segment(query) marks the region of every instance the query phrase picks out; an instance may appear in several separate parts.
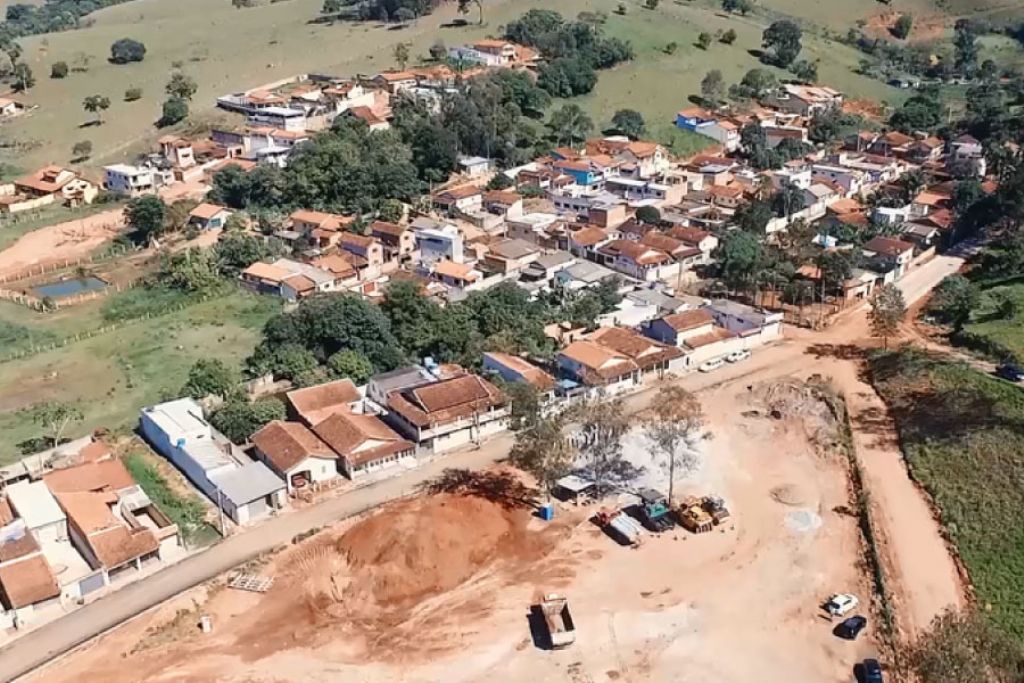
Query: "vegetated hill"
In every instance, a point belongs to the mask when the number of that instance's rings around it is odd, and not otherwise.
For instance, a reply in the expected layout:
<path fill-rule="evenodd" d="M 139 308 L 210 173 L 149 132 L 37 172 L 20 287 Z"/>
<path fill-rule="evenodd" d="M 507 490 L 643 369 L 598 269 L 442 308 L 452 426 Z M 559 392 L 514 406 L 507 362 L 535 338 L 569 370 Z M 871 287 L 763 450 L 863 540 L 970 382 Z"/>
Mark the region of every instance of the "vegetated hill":
<path fill-rule="evenodd" d="M 1024 576 L 1024 527 L 1019 523 L 1024 504 L 1024 391 L 1012 384 L 977 372 L 966 365 L 918 351 L 905 349 L 876 355 L 870 361 L 870 377 L 894 415 L 911 475 L 931 494 L 941 513 L 942 521 L 968 569 L 982 611 L 999 627 L 1024 640 L 1024 594 L 1020 589 Z"/>

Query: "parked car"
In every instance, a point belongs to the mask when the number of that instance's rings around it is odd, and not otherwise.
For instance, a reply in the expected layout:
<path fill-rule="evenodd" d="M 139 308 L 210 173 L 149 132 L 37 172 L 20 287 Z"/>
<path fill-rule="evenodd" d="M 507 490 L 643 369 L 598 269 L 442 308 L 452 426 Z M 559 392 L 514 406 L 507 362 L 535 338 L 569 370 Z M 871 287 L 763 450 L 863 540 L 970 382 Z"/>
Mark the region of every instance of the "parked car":
<path fill-rule="evenodd" d="M 880 663 L 875 659 L 865 659 L 861 667 L 862 674 L 861 683 L 884 683 L 882 669 Z"/>
<path fill-rule="evenodd" d="M 729 363 L 734 363 L 742 361 L 750 358 L 752 353 L 748 350 L 738 350 L 729 354 L 726 358 Z"/>
<path fill-rule="evenodd" d="M 724 364 L 724 360 L 721 358 L 717 358 L 715 359 L 709 360 L 700 365 L 698 369 L 701 372 L 711 372 L 719 368 Z"/>
<path fill-rule="evenodd" d="M 997 376 L 1012 382 L 1021 382 L 1024 378 L 1024 369 L 1013 363 L 1005 363 L 997 367 L 996 372 Z"/>
<path fill-rule="evenodd" d="M 867 626 L 867 618 L 861 615 L 856 615 L 846 619 L 837 626 L 833 631 L 836 636 L 848 640 L 855 640 L 859 635 Z"/>
<path fill-rule="evenodd" d="M 834 617 L 843 616 L 855 609 L 859 603 L 857 597 L 851 594 L 835 594 L 830 597 L 825 606 L 829 614 Z"/>

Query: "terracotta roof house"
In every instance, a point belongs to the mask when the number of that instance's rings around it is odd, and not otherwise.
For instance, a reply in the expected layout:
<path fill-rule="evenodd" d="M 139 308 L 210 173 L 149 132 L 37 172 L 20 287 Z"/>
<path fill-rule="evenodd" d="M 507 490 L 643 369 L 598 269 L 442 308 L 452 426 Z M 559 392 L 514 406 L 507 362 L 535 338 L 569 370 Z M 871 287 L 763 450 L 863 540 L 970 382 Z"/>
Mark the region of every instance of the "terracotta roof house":
<path fill-rule="evenodd" d="M 483 369 L 488 372 L 492 372 L 509 382 L 526 382 L 542 393 L 550 392 L 554 389 L 555 383 L 553 377 L 543 370 L 518 356 L 500 352 L 484 352 L 483 357 Z"/>
<path fill-rule="evenodd" d="M 137 522 L 137 526 L 129 526 L 129 520 L 119 518 L 114 511 L 120 512 L 118 494 L 111 492 L 73 492 L 56 494 L 58 502 L 67 515 L 69 531 L 73 543 L 93 569 L 103 569 L 108 584 L 115 575 L 132 568 L 141 569 L 143 563 L 160 558 L 160 543 L 154 531 Z"/>
<path fill-rule="evenodd" d="M 232 212 L 224 206 L 205 202 L 200 204 L 189 213 L 189 224 L 200 229 L 215 229 L 224 227 Z"/>
<path fill-rule="evenodd" d="M 351 380 L 346 378 L 310 387 L 292 390 L 285 394 L 290 414 L 304 422 L 311 427 L 337 412 L 353 412 L 363 400 L 362 394 Z"/>
<path fill-rule="evenodd" d="M 414 233 L 408 226 L 377 220 L 369 225 L 370 234 L 382 244 L 389 260 L 396 258 L 403 262 L 410 260 L 413 253 L 416 249 L 416 241 Z"/>
<path fill-rule="evenodd" d="M 473 185 L 463 185 L 441 191 L 433 195 L 432 202 L 435 208 L 450 215 L 454 215 L 458 212 L 465 212 L 480 208 L 483 201 L 483 194 L 480 188 Z"/>
<path fill-rule="evenodd" d="M 708 309 L 700 308 L 668 315 L 650 322 L 645 328 L 646 335 L 663 343 L 680 346 L 688 339 L 698 337 L 712 332 L 715 325 L 715 319 Z"/>
<path fill-rule="evenodd" d="M 263 427 L 253 435 L 254 455 L 285 481 L 289 494 L 310 485 L 314 486 L 336 478 L 339 473 L 337 454 L 303 423 L 274 420 Z"/>
<path fill-rule="evenodd" d="M 438 453 L 479 440 L 507 429 L 511 407 L 505 396 L 493 384 L 472 373 L 449 378 L 392 392 L 387 396 L 387 420 L 396 430 L 424 448 Z"/>
<path fill-rule="evenodd" d="M 339 468 L 351 479 L 367 473 L 398 464 L 401 459 L 415 455 L 415 444 L 403 438 L 375 415 L 335 413 L 314 427 L 314 431 L 338 456 Z"/>
<path fill-rule="evenodd" d="M 36 206 L 60 201 L 71 206 L 78 206 L 84 204 L 91 204 L 100 191 L 97 185 L 73 170 L 54 165 L 50 165 L 41 168 L 31 174 L 19 178 L 13 181 L 15 195 L 36 200 Z"/>
<path fill-rule="evenodd" d="M 483 274 L 468 264 L 454 262 L 443 258 L 434 263 L 431 273 L 432 277 L 441 282 L 452 287 L 464 288 L 482 279 Z"/>
<path fill-rule="evenodd" d="M 291 221 L 293 230 L 307 234 L 311 233 L 315 230 L 339 231 L 354 221 L 354 217 L 303 209 L 294 211 L 289 217 Z"/>
<path fill-rule="evenodd" d="M 631 359 L 643 373 L 656 372 L 660 374 L 668 370 L 677 369 L 684 354 L 679 348 L 658 342 L 633 330 L 619 327 L 605 327 L 597 330 L 588 336 L 589 340 L 596 342 Z"/>
<path fill-rule="evenodd" d="M 33 535 L 29 532 L 22 520 L 10 518 L 0 528 L 0 606 L 5 611 L 14 611 L 19 623 L 26 623 L 31 620 L 31 612 L 60 597 L 61 590 L 50 565 Z"/>
<path fill-rule="evenodd" d="M 669 254 L 664 251 L 630 240 L 618 239 L 602 246 L 597 250 L 600 262 L 617 271 L 644 282 L 651 282 L 677 273 L 680 266 Z"/>
<path fill-rule="evenodd" d="M 582 339 L 571 343 L 558 353 L 556 360 L 559 371 L 562 377 L 586 386 L 612 393 L 628 389 L 636 385 L 640 377 L 640 367 L 625 354 L 610 348 L 594 340 Z"/>
<path fill-rule="evenodd" d="M 120 459 L 110 459 L 97 462 L 88 462 L 74 466 L 55 470 L 45 474 L 42 479 L 53 494 L 79 492 L 109 492 L 116 493 L 133 487 L 137 484 Z"/>

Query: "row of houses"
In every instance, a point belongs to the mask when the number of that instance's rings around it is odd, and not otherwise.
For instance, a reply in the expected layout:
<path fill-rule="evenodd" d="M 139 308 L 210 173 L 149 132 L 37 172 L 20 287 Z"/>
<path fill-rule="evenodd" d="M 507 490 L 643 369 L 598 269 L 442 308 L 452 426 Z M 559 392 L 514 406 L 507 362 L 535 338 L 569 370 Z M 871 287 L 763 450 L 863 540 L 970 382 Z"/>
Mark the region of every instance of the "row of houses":
<path fill-rule="evenodd" d="M 56 457 L 53 452 L 31 456 L 41 463 L 59 456 L 64 466 L 28 468 L 6 483 L 0 503 L 0 626 L 19 628 L 62 613 L 73 604 L 100 595 L 104 589 L 181 556 L 179 529 L 139 486 L 105 441 L 87 438 L 61 446 Z"/>

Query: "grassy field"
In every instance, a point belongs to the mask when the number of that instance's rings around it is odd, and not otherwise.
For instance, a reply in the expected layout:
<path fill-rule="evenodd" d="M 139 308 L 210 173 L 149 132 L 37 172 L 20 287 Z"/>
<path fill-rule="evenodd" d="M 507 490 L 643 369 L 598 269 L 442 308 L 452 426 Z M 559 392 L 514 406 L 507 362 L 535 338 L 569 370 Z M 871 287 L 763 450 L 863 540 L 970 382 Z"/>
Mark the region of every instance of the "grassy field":
<path fill-rule="evenodd" d="M 1018 520 L 1024 505 L 1024 488 L 1020 483 L 1024 477 L 1024 392 L 1012 384 L 987 376 L 962 365 L 910 351 L 878 355 L 871 362 L 871 372 L 875 386 L 890 406 L 896 418 L 903 447 L 913 477 L 931 494 L 940 510 L 943 521 L 968 570 L 984 615 L 1018 638 L 1024 638 L 1024 594 L 1019 590 L 1024 572 L 1024 528 Z"/>
<path fill-rule="evenodd" d="M 25 98 L 40 107 L 36 112 L 3 128 L 0 137 L 30 143 L 30 149 L 18 155 L 18 165 L 29 167 L 49 161 L 67 163 L 73 143 L 87 138 L 95 144 L 94 164 L 125 160 L 159 135 L 152 124 L 158 117 L 165 83 L 176 62 L 200 83 L 193 107 L 199 114 L 213 110 L 214 97 L 303 72 L 317 71 L 341 74 L 371 73 L 394 65 L 392 50 L 398 42 L 410 42 L 413 55 L 423 55 L 438 37 L 450 44 L 500 32 L 501 26 L 530 8 L 552 6 L 540 0 L 492 0 L 486 4 L 485 26 L 440 28 L 456 15 L 450 5 L 402 30 L 371 24 L 340 23 L 332 25 L 310 23 L 322 6 L 322 0 L 292 0 L 236 10 L 227 1 L 195 0 L 137 0 L 92 14 L 95 24 L 86 29 L 23 39 L 25 59 L 36 73 L 38 83 Z M 660 123 L 685 104 L 688 96 L 698 92 L 700 79 L 710 68 L 720 68 L 730 82 L 758 63 L 747 51 L 759 47 L 761 32 L 770 18 L 759 14 L 744 18 L 723 16 L 715 5 L 663 2 L 656 11 L 647 10 L 636 0 L 629 1 L 627 17 L 614 15 L 618 0 L 562 0 L 556 8 L 569 18 L 583 10 L 603 10 L 609 14 L 608 33 L 633 39 L 640 55 L 634 63 L 602 75 L 598 91 L 586 100 L 589 108 L 601 119 L 628 102 Z M 814 36 L 807 36 L 805 56 L 821 60 L 821 79 L 860 97 L 896 99 L 898 92 L 851 73 L 859 58 L 853 50 Z M 111 42 L 126 36 L 143 41 L 149 50 L 143 63 L 119 66 L 106 63 Z M 79 127 L 90 118 L 79 105 L 90 94 L 105 94 L 113 101 L 103 126 Z M 741 35 L 733 46 L 716 45 L 704 53 L 691 45 L 699 33 L 732 27 Z M 74 67 L 88 56 L 89 70 L 58 81 L 48 78 L 51 63 L 62 59 Z M 125 88 L 141 86 L 145 97 L 133 104 L 122 101 Z M 681 47 L 671 58 L 660 50 L 674 39 Z M 827 3 L 808 3 L 809 8 Z"/>
<path fill-rule="evenodd" d="M 70 428 L 68 436 L 78 436 L 99 427 L 116 428 L 133 425 L 142 406 L 161 400 L 180 388 L 191 365 L 199 358 L 218 358 L 235 365 L 250 353 L 259 338 L 262 324 L 281 308 L 275 299 L 251 295 L 235 289 L 225 295 L 190 307 L 179 312 L 128 325 L 110 334 L 105 334 L 55 350 L 0 364 L 0 386 L 6 388 L 0 398 L 0 464 L 19 457 L 17 444 L 40 434 L 26 409 L 42 401 L 64 401 L 76 403 L 84 413 L 85 421 Z M 103 303 L 95 302 L 45 318 L 19 307 L 0 306 L 0 335 L 4 334 L 5 325 L 54 339 L 95 327 L 103 321 Z"/>
<path fill-rule="evenodd" d="M 984 288 L 980 305 L 972 314 L 970 323 L 964 326 L 964 331 L 971 337 L 980 340 L 983 344 L 968 344 L 985 352 L 986 342 L 991 342 L 991 349 L 987 352 L 997 361 L 1006 361 L 1005 355 L 1013 355 L 1020 359 L 1024 359 L 1024 283 L 1019 282 Z"/>

